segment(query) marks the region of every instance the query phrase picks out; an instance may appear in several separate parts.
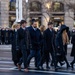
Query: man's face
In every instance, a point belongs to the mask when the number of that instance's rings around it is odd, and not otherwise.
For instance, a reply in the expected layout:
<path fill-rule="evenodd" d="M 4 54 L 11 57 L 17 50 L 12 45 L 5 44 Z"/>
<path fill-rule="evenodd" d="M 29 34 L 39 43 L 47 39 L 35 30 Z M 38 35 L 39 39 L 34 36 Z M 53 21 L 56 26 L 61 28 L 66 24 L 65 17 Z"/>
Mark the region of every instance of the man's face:
<path fill-rule="evenodd" d="M 26 24 L 28 23 L 23 23 L 22 26 L 25 27 L 26 27 Z"/>
<path fill-rule="evenodd" d="M 34 28 L 37 28 L 37 22 L 34 22 L 33 25 Z"/>
<path fill-rule="evenodd" d="M 53 24 L 52 24 L 47 27 L 50 29 L 54 28 L 53 27 Z"/>

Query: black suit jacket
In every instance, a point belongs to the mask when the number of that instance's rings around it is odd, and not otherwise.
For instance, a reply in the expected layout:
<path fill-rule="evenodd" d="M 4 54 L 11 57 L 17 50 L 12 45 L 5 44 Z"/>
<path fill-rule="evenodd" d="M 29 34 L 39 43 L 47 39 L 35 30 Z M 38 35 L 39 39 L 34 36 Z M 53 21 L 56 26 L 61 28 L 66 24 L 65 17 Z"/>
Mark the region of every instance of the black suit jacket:
<path fill-rule="evenodd" d="M 18 30 L 18 44 L 21 49 L 22 49 L 22 48 L 24 45 L 26 49 L 30 48 L 30 37 L 29 30 L 26 28 L 25 30 L 21 28 L 19 29 Z"/>
<path fill-rule="evenodd" d="M 44 46 L 45 50 L 49 50 L 51 53 L 54 49 L 55 45 L 55 34 L 56 34 L 54 30 L 50 31 L 49 27 L 48 30 L 47 28 L 44 32 L 44 44 L 45 48 Z"/>
<path fill-rule="evenodd" d="M 42 36 L 42 35 L 39 29 L 37 28 L 36 32 L 31 25 L 28 29 L 29 29 L 30 37 L 31 38 L 32 50 L 37 50 L 41 48 Z"/>

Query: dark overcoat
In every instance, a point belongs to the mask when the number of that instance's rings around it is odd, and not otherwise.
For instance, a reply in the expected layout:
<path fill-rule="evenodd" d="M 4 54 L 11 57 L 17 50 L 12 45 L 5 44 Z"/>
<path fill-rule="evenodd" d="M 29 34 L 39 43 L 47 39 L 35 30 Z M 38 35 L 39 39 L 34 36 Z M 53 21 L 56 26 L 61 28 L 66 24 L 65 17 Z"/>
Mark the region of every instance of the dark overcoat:
<path fill-rule="evenodd" d="M 20 50 L 21 48 L 21 51 L 24 44 L 27 51 L 31 46 L 30 37 L 29 30 L 26 28 L 25 30 L 21 28 L 19 29 L 18 30 L 18 43 Z"/>
<path fill-rule="evenodd" d="M 60 51 L 58 52 L 63 55 L 65 54 L 66 55 L 64 46 L 63 46 L 62 33 L 66 28 L 67 31 L 68 27 L 66 25 L 62 25 L 60 30 L 57 34 L 55 41 L 55 45 L 58 51 L 56 52 Z M 59 50 L 58 48 L 59 46 Z"/>
<path fill-rule="evenodd" d="M 71 43 L 73 44 L 71 53 L 72 54 L 70 55 L 75 57 L 75 35 L 73 35 L 72 38 Z"/>
<path fill-rule="evenodd" d="M 47 28 L 44 32 L 44 49 L 50 51 L 51 52 L 55 49 L 53 49 L 55 46 L 55 34 L 56 34 L 54 30 L 50 31 L 49 27 L 48 30 Z"/>
<path fill-rule="evenodd" d="M 18 45 L 18 32 L 14 30 L 13 29 L 12 36 L 12 59 L 15 63 L 15 61 L 18 62 L 20 57 L 22 56 L 21 53 L 21 52 Z"/>
<path fill-rule="evenodd" d="M 30 38 L 31 38 L 32 50 L 37 50 L 41 49 L 42 37 L 41 31 L 37 28 L 35 31 L 32 26 L 29 28 Z"/>

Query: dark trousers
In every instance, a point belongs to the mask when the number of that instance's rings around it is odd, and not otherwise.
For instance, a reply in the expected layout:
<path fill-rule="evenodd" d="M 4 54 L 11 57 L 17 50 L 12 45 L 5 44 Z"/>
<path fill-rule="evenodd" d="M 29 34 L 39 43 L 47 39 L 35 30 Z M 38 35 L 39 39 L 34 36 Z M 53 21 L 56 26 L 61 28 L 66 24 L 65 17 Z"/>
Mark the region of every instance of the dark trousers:
<path fill-rule="evenodd" d="M 68 62 L 65 54 L 62 54 L 58 56 L 57 59 L 57 64 L 59 61 L 60 65 L 62 61 L 65 61 L 68 67 L 69 65 L 69 63 Z M 62 59 L 61 57 L 62 55 Z"/>
<path fill-rule="evenodd" d="M 27 59 L 27 65 L 31 64 L 30 63 L 30 61 L 33 57 L 37 58 L 36 61 L 37 65 L 38 65 L 40 58 L 40 50 L 30 50 L 30 54 Z"/>
<path fill-rule="evenodd" d="M 67 44 L 64 45 L 65 54 L 67 55 Z"/>
<path fill-rule="evenodd" d="M 42 66 L 45 61 L 46 63 L 47 68 L 49 66 L 49 62 L 50 58 L 49 54 L 51 54 L 52 60 L 52 61 L 54 64 L 55 69 L 57 65 L 56 58 L 56 56 L 54 52 L 52 51 L 53 52 L 47 51 L 45 51 L 44 54 L 43 54 L 39 64 L 39 66 Z"/>
<path fill-rule="evenodd" d="M 73 64 L 75 63 L 75 55 L 74 58 L 72 62 L 70 63 Z"/>
<path fill-rule="evenodd" d="M 46 65 L 48 68 L 49 64 L 48 66 L 50 58 L 49 56 L 49 52 L 45 50 L 43 53 L 39 63 L 38 66 L 43 66 L 43 63 L 46 62 Z"/>
<path fill-rule="evenodd" d="M 12 59 L 14 63 L 15 67 L 17 65 L 18 61 L 17 53 L 16 49 L 12 49 Z"/>
<path fill-rule="evenodd" d="M 22 57 L 19 62 L 18 64 L 21 65 L 23 61 L 24 65 L 24 68 L 27 68 L 27 62 L 26 64 L 27 60 L 27 53 L 26 46 L 24 45 L 22 46 L 21 47 Z"/>

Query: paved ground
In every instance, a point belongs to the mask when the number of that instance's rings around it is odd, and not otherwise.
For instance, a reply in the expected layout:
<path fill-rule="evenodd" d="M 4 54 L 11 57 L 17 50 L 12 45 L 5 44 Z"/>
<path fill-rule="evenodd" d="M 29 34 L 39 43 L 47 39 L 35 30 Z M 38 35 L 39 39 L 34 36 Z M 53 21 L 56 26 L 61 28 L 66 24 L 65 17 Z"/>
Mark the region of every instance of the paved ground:
<path fill-rule="evenodd" d="M 30 69 L 28 73 L 25 73 L 22 68 L 22 71 L 18 71 L 18 70 L 14 65 L 11 58 L 12 57 L 11 54 L 11 46 L 9 45 L 6 46 L 6 45 L 3 46 L 2 44 L 0 47 L 0 75 L 22 75 L 20 74 L 25 75 L 23 74 L 28 75 L 39 75 L 37 74 L 42 75 L 75 75 L 75 69 L 73 72 L 70 67 L 67 71 L 66 66 L 67 65 L 63 65 L 62 69 L 59 69 L 57 73 L 56 71 L 55 73 L 54 68 L 50 67 L 52 68 L 48 71 L 44 70 L 38 71 L 40 70 L 36 70 L 36 68 L 34 66 L 34 60 L 33 58 L 30 65 Z M 71 47 L 71 45 L 69 45 L 68 49 L 68 53 L 67 57 L 69 62 L 71 62 L 73 58 L 70 57 Z M 45 68 L 45 63 L 44 66 Z M 23 69 L 23 64 L 22 67 Z"/>

